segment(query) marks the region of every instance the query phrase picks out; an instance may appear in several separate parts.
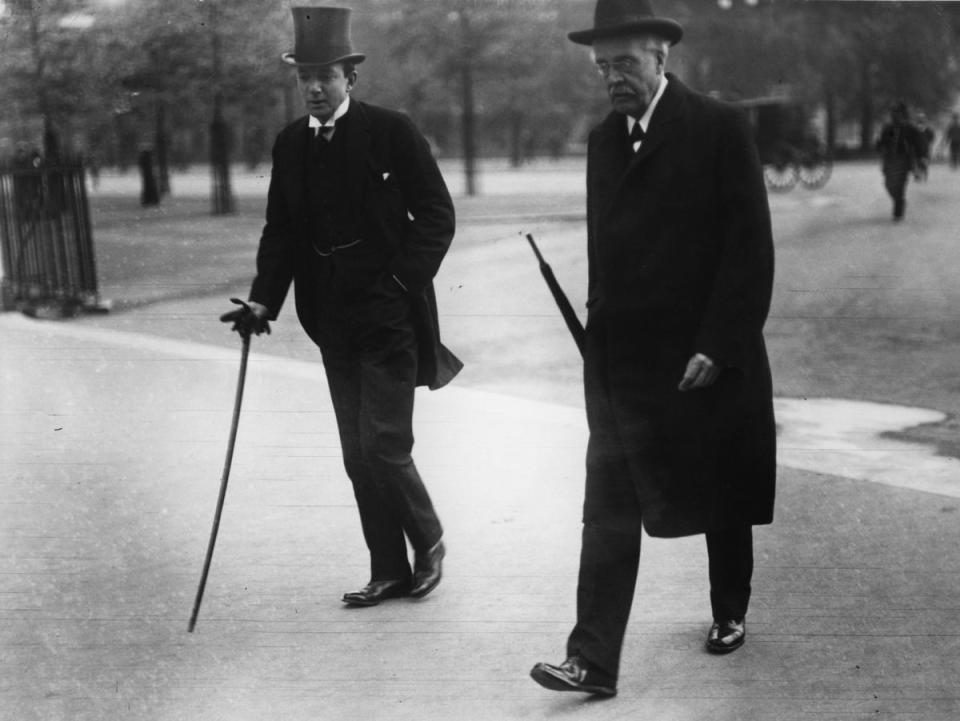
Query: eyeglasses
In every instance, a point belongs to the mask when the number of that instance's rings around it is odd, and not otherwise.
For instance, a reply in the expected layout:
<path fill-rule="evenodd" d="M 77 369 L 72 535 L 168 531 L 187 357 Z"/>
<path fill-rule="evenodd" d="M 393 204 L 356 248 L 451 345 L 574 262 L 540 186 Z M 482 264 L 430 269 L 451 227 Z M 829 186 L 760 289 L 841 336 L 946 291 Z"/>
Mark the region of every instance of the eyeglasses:
<path fill-rule="evenodd" d="M 638 58 L 627 56 L 611 61 L 599 61 L 595 63 L 595 67 L 598 73 L 601 77 L 606 78 L 610 75 L 611 71 L 615 71 L 620 75 L 627 75 L 634 74 L 640 62 Z M 660 48 L 641 48 L 641 50 L 655 54 L 660 52 Z"/>
<path fill-rule="evenodd" d="M 608 77 L 612 71 L 616 71 L 620 75 L 625 75 L 632 74 L 638 63 L 636 60 L 631 58 L 618 60 L 611 62 L 601 61 L 594 64 L 599 75 L 604 78 Z"/>

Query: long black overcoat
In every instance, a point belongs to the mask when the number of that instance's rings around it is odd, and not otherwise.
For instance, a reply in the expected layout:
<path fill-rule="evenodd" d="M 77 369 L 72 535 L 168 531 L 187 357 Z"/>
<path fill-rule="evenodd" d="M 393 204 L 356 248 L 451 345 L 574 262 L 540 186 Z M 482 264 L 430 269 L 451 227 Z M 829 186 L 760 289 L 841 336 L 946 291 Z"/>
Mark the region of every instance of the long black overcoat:
<path fill-rule="evenodd" d="M 436 299 L 432 281 L 452 241 L 455 227 L 454 207 L 444 181 L 425 139 L 404 114 L 352 99 L 348 111 L 337 123 L 337 133 L 343 133 L 349 165 L 342 180 L 363 241 L 378 244 L 387 261 L 385 271 L 400 280 L 410 293 L 419 345 L 418 384 L 439 389 L 453 378 L 463 365 L 440 341 Z M 321 304 L 315 269 L 317 258 L 309 232 L 304 199 L 310 136 L 307 115 L 284 128 L 278 135 L 273 148 L 273 164 L 264 226 L 257 255 L 257 272 L 249 298 L 268 307 L 275 320 L 293 280 L 298 318 L 306 332 L 319 345 L 317 319 Z"/>
<path fill-rule="evenodd" d="M 763 524 L 772 521 L 775 484 L 775 433 L 770 372 L 762 332 L 769 307 L 773 276 L 773 247 L 768 204 L 759 159 L 747 120 L 737 108 L 691 91 L 669 74 L 667 88 L 654 112 L 640 151 L 631 156 L 624 115 L 612 112 L 591 134 L 587 153 L 589 286 L 585 362 L 586 403 L 591 436 L 588 451 L 584 521 L 620 530 L 637 530 L 640 523 L 653 536 L 682 536 L 744 524 Z M 724 368 L 711 387 L 682 392 L 677 389 L 689 358 L 699 351 Z"/>

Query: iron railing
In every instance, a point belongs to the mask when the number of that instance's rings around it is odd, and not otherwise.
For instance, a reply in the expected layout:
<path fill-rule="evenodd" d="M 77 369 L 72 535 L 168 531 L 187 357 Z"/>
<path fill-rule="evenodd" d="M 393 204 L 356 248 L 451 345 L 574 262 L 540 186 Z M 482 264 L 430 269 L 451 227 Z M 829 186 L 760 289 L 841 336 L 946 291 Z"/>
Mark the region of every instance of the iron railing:
<path fill-rule="evenodd" d="M 83 165 L 78 162 L 64 162 L 56 165 L 0 165 L 0 245 L 2 249 L 2 303 L 5 310 L 19 309 L 23 310 L 44 305 L 60 307 L 67 314 L 86 308 L 98 307 L 99 301 L 94 247 Z"/>

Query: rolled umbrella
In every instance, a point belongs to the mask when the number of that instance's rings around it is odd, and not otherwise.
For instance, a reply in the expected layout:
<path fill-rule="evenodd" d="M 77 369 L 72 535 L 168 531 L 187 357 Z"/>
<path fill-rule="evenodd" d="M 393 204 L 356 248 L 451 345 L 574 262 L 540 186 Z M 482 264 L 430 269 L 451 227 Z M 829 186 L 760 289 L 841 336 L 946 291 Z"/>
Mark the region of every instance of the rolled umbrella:
<path fill-rule="evenodd" d="M 585 330 L 571 304 L 559 284 L 550 266 L 544 259 L 531 234 L 527 234 L 526 237 L 539 263 L 541 273 L 579 350 L 582 357 L 584 350 Z"/>

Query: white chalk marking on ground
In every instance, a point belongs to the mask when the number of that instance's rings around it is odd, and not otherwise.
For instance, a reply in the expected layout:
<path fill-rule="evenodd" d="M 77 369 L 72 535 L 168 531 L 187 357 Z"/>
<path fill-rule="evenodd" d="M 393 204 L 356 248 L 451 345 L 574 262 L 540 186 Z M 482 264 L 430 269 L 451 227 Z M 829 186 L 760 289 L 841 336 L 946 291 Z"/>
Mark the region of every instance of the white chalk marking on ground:
<path fill-rule="evenodd" d="M 920 425 L 944 421 L 946 414 L 937 411 L 887 404 L 824 398 L 777 398 L 775 402 L 775 411 L 780 430 L 778 441 L 778 464 L 793 468 L 960 498 L 960 460 L 937 455 L 934 446 L 881 437 L 884 432 L 896 432 Z"/>
<path fill-rule="evenodd" d="M 933 446 L 885 438 L 880 434 L 900 431 L 922 424 L 942 422 L 947 416 L 938 411 L 887 404 L 824 398 L 776 398 L 775 409 L 780 431 L 778 439 L 778 464 L 792 468 L 960 498 L 960 460 L 938 456 Z M 55 321 L 36 321 L 14 313 L 0 314 L 0 328 L 69 337 L 181 358 L 238 363 L 239 352 L 218 346 L 161 338 L 138 333 L 90 327 Z M 451 387 L 442 391 L 444 401 L 462 406 L 465 412 L 491 411 L 545 422 L 581 425 L 587 434 L 582 409 L 537 401 L 532 401 L 471 389 Z M 251 363 L 273 372 L 317 382 L 323 379 L 322 365 L 316 363 L 251 352 Z"/>

